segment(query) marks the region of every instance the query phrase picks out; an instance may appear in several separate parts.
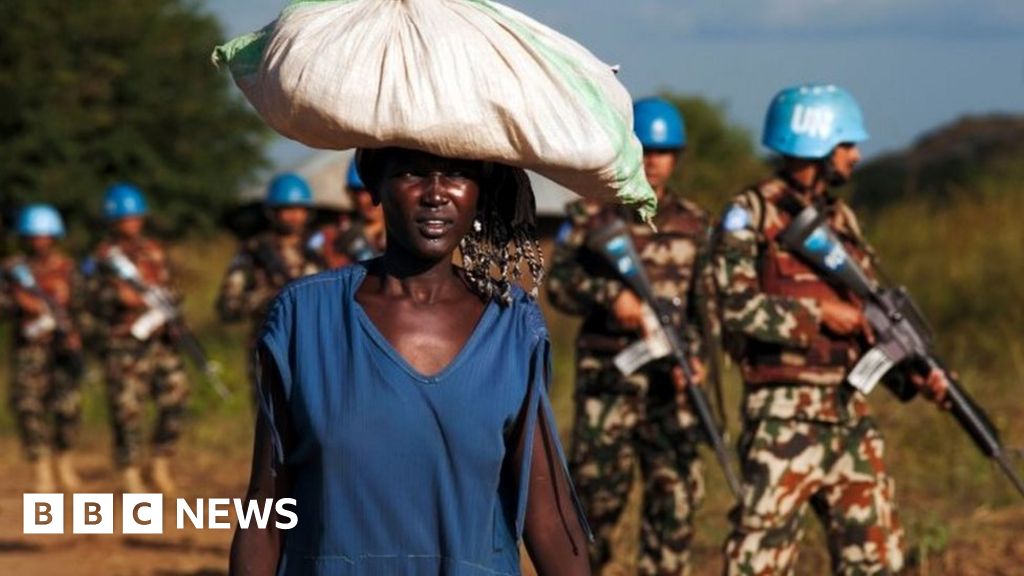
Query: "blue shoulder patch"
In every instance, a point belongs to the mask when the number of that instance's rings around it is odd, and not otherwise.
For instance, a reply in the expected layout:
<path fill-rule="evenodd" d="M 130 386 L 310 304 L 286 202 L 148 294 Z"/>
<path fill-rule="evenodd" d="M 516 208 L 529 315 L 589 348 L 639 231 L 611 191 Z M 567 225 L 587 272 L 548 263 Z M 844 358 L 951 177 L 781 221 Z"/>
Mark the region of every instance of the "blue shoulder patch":
<path fill-rule="evenodd" d="M 563 223 L 559 229 L 556 236 L 555 240 L 556 244 L 562 245 L 567 241 L 573 227 L 573 224 L 571 220 L 567 219 Z"/>
<path fill-rule="evenodd" d="M 307 249 L 315 251 L 319 251 L 324 246 L 325 242 L 325 237 L 323 231 L 316 233 L 309 238 L 307 242 Z"/>
<path fill-rule="evenodd" d="M 725 231 L 730 232 L 736 232 L 748 226 L 751 221 L 751 216 L 748 210 L 737 204 L 733 204 L 728 210 L 722 220 L 722 226 Z"/>
<path fill-rule="evenodd" d="M 80 272 L 83 276 L 87 278 L 92 276 L 96 273 L 98 266 L 96 260 L 93 256 L 89 256 L 81 261 L 80 266 Z"/>

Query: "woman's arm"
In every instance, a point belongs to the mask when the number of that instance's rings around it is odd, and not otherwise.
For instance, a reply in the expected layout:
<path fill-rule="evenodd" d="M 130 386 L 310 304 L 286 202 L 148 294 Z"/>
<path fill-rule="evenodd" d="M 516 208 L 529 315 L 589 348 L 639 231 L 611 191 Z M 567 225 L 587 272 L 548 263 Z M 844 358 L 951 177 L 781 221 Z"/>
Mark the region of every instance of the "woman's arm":
<path fill-rule="evenodd" d="M 524 540 L 531 559 L 539 576 L 589 576 L 588 539 L 584 532 L 574 504 L 569 480 L 554 442 L 555 430 L 548 430 L 545 418 L 538 416 L 533 438 L 528 498 L 524 529 Z"/>
<path fill-rule="evenodd" d="M 277 529 L 274 522 L 269 522 L 265 529 L 251 527 L 247 529 L 236 529 L 231 548 L 230 571 L 231 576 L 259 576 L 276 574 L 283 541 L 281 531 Z M 257 419 L 252 467 L 249 486 L 245 497 L 246 501 L 270 499 L 275 502 L 279 499 L 289 497 L 291 490 L 290 479 L 284 466 L 278 466 L 275 476 L 274 452 L 271 439 L 272 429 L 265 413 L 260 409 Z M 280 376 L 268 354 L 261 354 L 262 382 L 272 401 L 278 431 L 282 436 L 282 445 L 286 446 L 287 422 L 283 418 L 287 412 L 283 409 Z"/>

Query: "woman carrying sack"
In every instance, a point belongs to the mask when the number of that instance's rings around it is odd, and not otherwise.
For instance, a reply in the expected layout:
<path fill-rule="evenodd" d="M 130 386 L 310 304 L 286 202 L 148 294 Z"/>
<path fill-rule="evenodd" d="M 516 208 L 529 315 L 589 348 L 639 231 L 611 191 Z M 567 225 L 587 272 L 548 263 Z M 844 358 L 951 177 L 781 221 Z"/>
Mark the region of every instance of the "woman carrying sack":
<path fill-rule="evenodd" d="M 657 202 L 643 175 L 641 146 L 632 132 L 631 100 L 611 69 L 578 44 L 498 3 L 473 0 L 294 0 L 272 25 L 216 49 L 214 60 L 227 65 L 239 87 L 267 123 L 284 135 L 316 148 L 358 148 L 358 171 L 384 212 L 387 241 L 383 257 L 303 279 L 285 288 L 272 306 L 259 343 L 263 394 L 248 498 L 255 503 L 294 497 L 297 522 L 293 528 L 239 529 L 232 547 L 232 574 L 286 574 L 518 575 L 520 537 L 541 575 L 589 574 L 586 546 L 590 535 L 568 477 L 547 393 L 551 344 L 538 306 L 516 283 L 523 264 L 536 292 L 544 265 L 534 234 L 534 201 L 525 170 L 533 170 L 593 198 L 633 204 L 649 220 Z"/>
<path fill-rule="evenodd" d="M 536 302 L 514 283 L 520 263 L 527 264 L 533 284 L 541 282 L 542 262 L 533 233 L 531 188 L 523 170 L 477 161 L 449 160 L 425 153 L 395 148 L 361 152 L 359 167 L 385 214 L 389 240 L 383 257 L 293 282 L 274 302 L 260 341 L 263 398 L 248 498 L 258 501 L 296 498 L 297 527 L 238 530 L 232 548 L 231 573 L 246 574 L 519 574 L 518 538 L 521 534 L 540 575 L 589 574 L 586 548 L 589 534 L 568 478 L 547 394 L 550 356 L 547 330 Z M 463 267 L 452 263 L 456 247 L 463 253 Z M 496 278 L 490 273 L 492 262 L 502 271 Z"/>

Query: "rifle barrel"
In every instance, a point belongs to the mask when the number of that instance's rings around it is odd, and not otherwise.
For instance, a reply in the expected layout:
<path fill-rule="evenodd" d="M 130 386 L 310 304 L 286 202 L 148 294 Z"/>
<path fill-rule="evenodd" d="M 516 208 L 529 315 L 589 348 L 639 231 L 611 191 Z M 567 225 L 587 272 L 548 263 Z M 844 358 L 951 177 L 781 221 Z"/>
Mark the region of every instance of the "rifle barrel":
<path fill-rule="evenodd" d="M 736 499 L 740 499 L 742 493 L 740 481 L 733 469 L 723 437 L 716 426 L 708 400 L 702 389 L 696 384 L 694 375 L 681 342 L 676 334 L 672 331 L 671 323 L 665 326 L 667 319 L 659 314 L 659 318 L 665 329 L 677 363 L 683 373 L 687 394 L 701 424 L 723 472 L 731 491 Z"/>
<path fill-rule="evenodd" d="M 1007 477 L 1020 493 L 1024 497 L 1024 482 L 1007 460 L 1006 455 L 1002 452 L 992 455 Z"/>

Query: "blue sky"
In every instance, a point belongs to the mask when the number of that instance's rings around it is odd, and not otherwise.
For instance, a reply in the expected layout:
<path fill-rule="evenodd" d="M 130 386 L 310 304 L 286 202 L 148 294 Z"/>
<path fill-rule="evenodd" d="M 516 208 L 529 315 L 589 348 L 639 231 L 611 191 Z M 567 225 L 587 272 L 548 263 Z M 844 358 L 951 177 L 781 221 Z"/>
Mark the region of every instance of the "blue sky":
<path fill-rule="evenodd" d="M 663 89 L 700 95 L 726 105 L 730 118 L 758 135 L 766 104 L 780 87 L 806 81 L 829 81 L 850 89 L 862 104 L 872 139 L 863 147 L 868 156 L 905 146 L 925 131 L 968 113 L 1003 112 L 1024 113 L 1024 0 L 669 0 L 509 0 L 505 2 L 584 44 L 603 60 L 623 66 L 619 77 L 636 98 Z M 286 0 L 207 0 L 207 6 L 220 18 L 229 36 L 252 31 L 275 19 Z M 308 152 L 296 143 L 276 143 L 270 154 L 279 165 L 292 164 Z"/>

